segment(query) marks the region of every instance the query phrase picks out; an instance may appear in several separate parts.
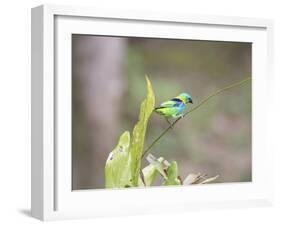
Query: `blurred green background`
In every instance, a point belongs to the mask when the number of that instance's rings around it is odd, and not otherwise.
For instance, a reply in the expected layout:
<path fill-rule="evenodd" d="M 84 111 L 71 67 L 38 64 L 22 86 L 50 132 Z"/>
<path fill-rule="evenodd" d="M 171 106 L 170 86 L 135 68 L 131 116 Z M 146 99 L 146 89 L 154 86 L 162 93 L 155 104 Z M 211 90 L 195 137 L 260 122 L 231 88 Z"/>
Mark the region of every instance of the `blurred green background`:
<path fill-rule="evenodd" d="M 130 38 L 77 35 L 73 35 L 72 42 L 72 188 L 78 189 L 104 188 L 104 176 L 103 171 L 105 162 L 109 153 L 115 146 L 121 133 L 126 130 L 131 131 L 138 118 L 140 104 L 146 93 L 144 74 L 148 75 L 153 85 L 157 105 L 164 101 L 168 100 L 182 92 L 187 92 L 192 96 L 194 105 L 214 91 L 251 75 L 251 43 L 164 39 L 144 38 Z M 154 146 L 151 152 L 157 157 L 162 156 L 168 160 L 177 160 L 180 174 L 183 178 L 190 173 L 205 173 L 209 176 L 221 175 L 215 182 L 246 182 L 251 180 L 251 81 L 245 85 L 232 89 L 217 96 L 183 119 Z M 149 123 L 146 138 L 146 148 L 167 126 L 167 122 L 159 115 L 153 113 Z M 148 163 L 144 159 L 143 166 Z"/>

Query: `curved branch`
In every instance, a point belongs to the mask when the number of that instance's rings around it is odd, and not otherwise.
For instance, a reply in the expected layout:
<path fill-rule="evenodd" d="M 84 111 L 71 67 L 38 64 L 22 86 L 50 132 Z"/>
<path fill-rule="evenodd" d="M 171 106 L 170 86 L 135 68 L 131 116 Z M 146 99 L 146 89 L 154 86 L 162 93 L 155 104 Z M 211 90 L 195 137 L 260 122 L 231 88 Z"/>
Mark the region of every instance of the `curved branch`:
<path fill-rule="evenodd" d="M 213 97 L 225 91 L 241 85 L 245 83 L 251 79 L 251 77 L 248 77 L 238 82 L 236 82 L 230 85 L 216 91 L 204 99 L 198 104 L 190 110 L 188 111 L 181 117 L 176 120 L 159 135 L 148 147 L 143 153 L 142 156 L 142 159 L 154 145 L 170 130 L 174 125 L 188 114 L 194 111 L 200 107 L 209 100 Z"/>

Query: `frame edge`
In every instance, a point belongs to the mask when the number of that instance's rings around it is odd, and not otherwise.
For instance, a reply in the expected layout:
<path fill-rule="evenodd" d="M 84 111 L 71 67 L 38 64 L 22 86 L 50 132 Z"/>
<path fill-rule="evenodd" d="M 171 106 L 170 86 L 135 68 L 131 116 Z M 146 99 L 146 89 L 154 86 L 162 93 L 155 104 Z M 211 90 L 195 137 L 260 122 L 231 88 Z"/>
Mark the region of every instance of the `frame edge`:
<path fill-rule="evenodd" d="M 77 16 L 77 14 L 84 12 L 86 15 L 91 16 L 101 17 L 101 14 L 109 14 L 113 12 L 106 12 L 102 10 L 100 14 L 93 8 L 89 10 L 85 8 L 75 7 L 48 4 L 36 7 L 31 10 L 31 25 L 32 29 L 31 36 L 31 60 L 32 64 L 31 69 L 31 113 L 32 117 L 31 124 L 31 192 L 31 215 L 36 218 L 42 220 L 49 220 L 56 219 L 57 215 L 53 212 L 53 208 L 50 210 L 49 200 L 45 200 L 51 192 L 48 191 L 49 186 L 48 182 L 50 178 L 46 181 L 46 171 L 50 159 L 47 158 L 47 163 L 46 160 L 46 155 L 50 154 L 49 150 L 45 150 L 45 129 L 44 122 L 46 115 L 43 113 L 46 111 L 45 106 L 46 85 L 44 77 L 49 75 L 45 72 L 45 59 L 51 57 L 45 54 L 46 43 L 45 45 L 47 35 L 47 43 L 51 39 L 49 31 L 50 25 L 53 21 L 48 22 L 47 26 L 45 23 L 46 16 L 50 18 L 56 15 L 68 15 Z M 267 28 L 270 33 L 270 37 L 272 37 L 273 29 L 273 20 L 269 19 L 243 18 L 235 17 L 239 22 L 239 26 L 245 26 L 245 24 L 250 23 L 254 26 Z M 229 24 L 233 23 L 234 17 L 221 16 L 197 16 L 191 15 L 192 21 L 196 23 L 204 23 L 206 17 L 210 17 L 214 24 Z M 145 20 L 137 13 L 135 16 L 127 12 L 129 16 L 120 16 L 122 12 L 117 12 L 110 18 L 115 19 L 122 19 L 132 17 L 128 19 L 137 20 Z M 183 21 L 191 14 L 177 16 L 174 20 L 169 17 L 165 20 L 161 20 L 161 14 L 158 21 L 169 22 L 174 22 Z M 145 16 L 150 20 L 157 20 L 157 19 L 149 13 Z M 163 15 L 169 15 L 174 18 L 173 14 L 166 13 Z M 217 18 L 223 18 L 222 22 L 218 22 Z M 43 203 L 47 201 L 47 204 Z"/>
<path fill-rule="evenodd" d="M 43 28 L 43 13 L 44 9 L 42 5 L 31 9 L 31 77 L 31 215 L 36 218 L 42 220 L 44 215 L 43 200 L 44 187 L 43 178 L 43 167 L 44 163 L 43 158 L 43 66 L 43 45 L 44 39 Z"/>

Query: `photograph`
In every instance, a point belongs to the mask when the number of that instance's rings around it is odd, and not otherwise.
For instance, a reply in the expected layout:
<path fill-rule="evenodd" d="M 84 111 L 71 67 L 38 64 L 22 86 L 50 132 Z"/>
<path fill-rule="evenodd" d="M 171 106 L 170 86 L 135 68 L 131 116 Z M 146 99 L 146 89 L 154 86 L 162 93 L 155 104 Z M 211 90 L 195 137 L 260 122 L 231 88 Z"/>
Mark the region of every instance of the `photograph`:
<path fill-rule="evenodd" d="M 131 37 L 72 34 L 71 40 L 72 102 L 71 120 L 72 148 L 72 190 L 95 189 L 120 189 L 139 188 L 146 189 L 152 186 L 193 186 L 201 184 L 222 183 L 243 183 L 252 181 L 252 42 L 240 42 L 176 39 L 153 37 Z"/>

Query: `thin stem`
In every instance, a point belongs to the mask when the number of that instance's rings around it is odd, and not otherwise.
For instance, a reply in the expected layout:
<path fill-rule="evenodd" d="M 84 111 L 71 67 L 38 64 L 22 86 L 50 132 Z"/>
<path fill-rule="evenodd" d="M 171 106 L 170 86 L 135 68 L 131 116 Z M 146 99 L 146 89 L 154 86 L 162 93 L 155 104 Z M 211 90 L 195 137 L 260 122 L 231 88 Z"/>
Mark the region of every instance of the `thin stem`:
<path fill-rule="evenodd" d="M 236 82 L 230 85 L 216 91 L 204 99 L 198 104 L 190 110 L 186 112 L 183 116 L 177 119 L 168 127 L 149 145 L 147 149 L 143 152 L 142 157 L 143 158 L 154 145 L 170 130 L 174 125 L 188 114 L 194 111 L 200 107 L 209 100 L 213 97 L 225 91 L 241 85 L 245 83 L 251 79 L 251 77 L 248 77 L 238 82 Z"/>

